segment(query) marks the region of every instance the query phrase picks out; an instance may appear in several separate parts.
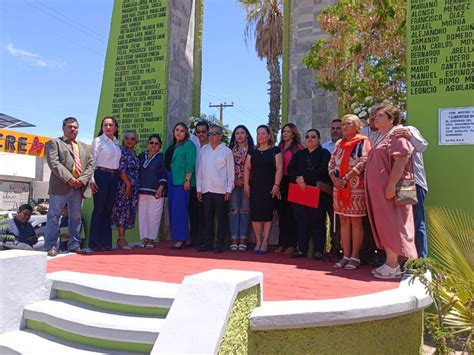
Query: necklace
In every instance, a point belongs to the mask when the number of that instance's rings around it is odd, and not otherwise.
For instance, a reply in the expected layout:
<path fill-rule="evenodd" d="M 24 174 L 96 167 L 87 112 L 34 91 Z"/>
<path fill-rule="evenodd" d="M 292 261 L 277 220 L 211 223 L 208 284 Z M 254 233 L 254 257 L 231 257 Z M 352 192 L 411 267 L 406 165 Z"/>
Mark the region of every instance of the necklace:
<path fill-rule="evenodd" d="M 379 144 L 385 137 L 386 136 L 390 133 L 391 133 L 391 131 L 396 127 L 392 127 L 389 131 L 383 134 L 378 136 L 374 143 L 372 148 Z"/>

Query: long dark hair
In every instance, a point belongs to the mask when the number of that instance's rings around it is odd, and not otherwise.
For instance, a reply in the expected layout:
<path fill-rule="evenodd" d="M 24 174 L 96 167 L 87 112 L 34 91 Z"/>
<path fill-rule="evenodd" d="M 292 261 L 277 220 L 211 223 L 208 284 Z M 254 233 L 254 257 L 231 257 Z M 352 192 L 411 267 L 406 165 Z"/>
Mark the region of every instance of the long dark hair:
<path fill-rule="evenodd" d="M 229 147 L 232 150 L 237 144 L 235 136 L 238 129 L 242 129 L 246 132 L 247 138 L 247 145 L 249 150 L 254 148 L 254 142 L 252 137 L 249 131 L 245 125 L 239 125 L 237 126 L 236 126 L 232 133 L 230 140 Z"/>
<path fill-rule="evenodd" d="M 102 129 L 103 124 L 106 119 L 110 119 L 114 121 L 115 124 L 117 129 L 116 130 L 114 134 L 114 135 L 118 140 L 119 133 L 118 135 L 119 126 L 118 122 L 116 118 L 112 116 L 105 116 L 102 120 L 100 125 L 100 129 L 98 134 L 97 137 L 102 135 L 104 133 Z"/>
<path fill-rule="evenodd" d="M 181 126 L 184 128 L 185 132 L 185 138 L 183 142 L 189 139 L 190 137 L 189 130 L 187 126 L 184 122 L 179 122 L 174 126 L 173 131 L 173 146 L 176 146 L 177 142 L 174 132 L 176 128 L 176 127 Z M 181 142 L 180 144 L 182 144 Z"/>
<path fill-rule="evenodd" d="M 269 147 L 271 147 L 275 146 L 275 137 L 273 133 L 267 125 L 261 125 L 259 126 L 258 126 L 256 131 L 258 137 L 258 130 L 261 129 L 265 129 L 265 130 L 269 136 L 269 140 L 268 143 Z M 257 141 L 256 147 L 258 148 L 259 147 L 258 138 Z"/>
<path fill-rule="evenodd" d="M 291 123 L 287 123 L 282 127 L 281 132 L 281 140 L 279 144 L 280 149 L 283 150 L 285 143 L 283 139 L 283 130 L 287 127 L 290 129 L 293 134 L 293 137 L 289 148 L 292 153 L 295 153 L 298 149 L 298 145 L 302 144 L 301 143 L 301 138 L 297 128 L 295 124 Z"/>

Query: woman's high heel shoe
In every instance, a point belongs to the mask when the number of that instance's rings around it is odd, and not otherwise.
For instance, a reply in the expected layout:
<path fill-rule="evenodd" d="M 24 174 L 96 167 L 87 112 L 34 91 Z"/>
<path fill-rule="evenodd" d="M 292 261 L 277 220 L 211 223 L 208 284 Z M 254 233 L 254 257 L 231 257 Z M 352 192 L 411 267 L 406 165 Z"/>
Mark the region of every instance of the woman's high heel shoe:
<path fill-rule="evenodd" d="M 182 244 L 177 244 L 180 243 L 180 242 L 178 242 L 171 247 L 171 249 L 178 250 L 187 248 L 186 247 L 186 243 L 185 241 L 181 241 L 181 243 Z"/>
<path fill-rule="evenodd" d="M 130 250 L 132 249 L 128 244 L 126 240 L 127 239 L 123 239 L 119 238 L 117 241 L 117 242 L 116 246 L 118 250 Z"/>

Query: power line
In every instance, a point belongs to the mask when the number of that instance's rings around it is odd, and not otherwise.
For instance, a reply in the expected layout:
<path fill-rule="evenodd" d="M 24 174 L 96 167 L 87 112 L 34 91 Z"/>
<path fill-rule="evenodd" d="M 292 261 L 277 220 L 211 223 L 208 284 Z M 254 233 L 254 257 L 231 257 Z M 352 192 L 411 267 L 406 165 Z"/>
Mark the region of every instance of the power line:
<path fill-rule="evenodd" d="M 73 28 L 89 37 L 94 39 L 100 42 L 105 44 L 106 43 L 103 39 L 96 36 L 92 34 L 88 33 L 79 27 L 62 19 L 53 13 L 49 12 L 42 8 L 37 6 L 29 1 L 28 0 L 24 0 L 27 4 L 36 9 L 52 17 L 68 26 Z"/>
<path fill-rule="evenodd" d="M 77 24 L 81 27 L 93 34 L 99 35 L 98 36 L 102 39 L 106 40 L 105 39 L 102 35 L 102 33 L 100 33 L 88 26 L 80 22 L 75 19 L 64 14 L 60 12 L 48 5 L 39 0 L 36 0 L 37 3 L 61 16 L 69 21 L 71 21 Z"/>

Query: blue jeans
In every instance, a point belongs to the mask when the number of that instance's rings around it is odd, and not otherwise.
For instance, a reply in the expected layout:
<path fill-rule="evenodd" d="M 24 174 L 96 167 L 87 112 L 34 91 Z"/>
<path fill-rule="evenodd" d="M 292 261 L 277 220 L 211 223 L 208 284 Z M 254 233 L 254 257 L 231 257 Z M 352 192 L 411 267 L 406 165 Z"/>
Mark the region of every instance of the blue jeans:
<path fill-rule="evenodd" d="M 68 228 L 70 237 L 68 243 L 68 250 L 72 250 L 80 246 L 81 241 L 79 233 L 81 222 L 82 192 L 81 189 L 77 189 L 73 188 L 65 195 L 50 195 L 49 202 L 49 208 L 47 218 L 47 223 L 45 231 L 45 249 L 49 250 L 57 247 L 57 245 L 59 234 L 59 225 L 60 215 L 67 203 L 68 215 Z"/>
<path fill-rule="evenodd" d="M 319 253 L 323 254 L 324 252 L 326 241 L 326 214 L 328 210 L 330 202 L 332 202 L 331 196 L 321 192 L 320 196 L 318 208 L 314 208 L 297 204 L 293 204 L 293 210 L 296 222 L 297 235 L 298 241 L 298 251 L 302 253 L 307 254 L 309 246 L 309 240 L 313 239 L 313 253 Z"/>
<path fill-rule="evenodd" d="M 117 173 L 112 173 L 100 170 L 96 170 L 94 173 L 95 184 L 96 183 L 98 187 L 98 191 L 93 196 L 94 207 L 92 213 L 89 237 L 89 248 L 104 248 L 108 249 L 112 248 L 112 237 L 111 218 L 113 205 L 116 197 L 118 181 L 119 177 Z"/>
<path fill-rule="evenodd" d="M 419 185 L 416 185 L 416 190 L 418 202 L 416 205 L 413 205 L 413 210 L 415 229 L 415 243 L 417 251 L 418 257 L 423 258 L 428 257 L 428 245 L 426 227 L 426 221 L 424 203 L 426 197 L 427 191 Z"/>
<path fill-rule="evenodd" d="M 249 198 L 245 195 L 243 187 L 235 187 L 232 192 L 231 197 L 228 216 L 229 218 L 230 231 L 232 239 L 247 238 L 249 229 L 250 217 L 250 205 Z"/>

